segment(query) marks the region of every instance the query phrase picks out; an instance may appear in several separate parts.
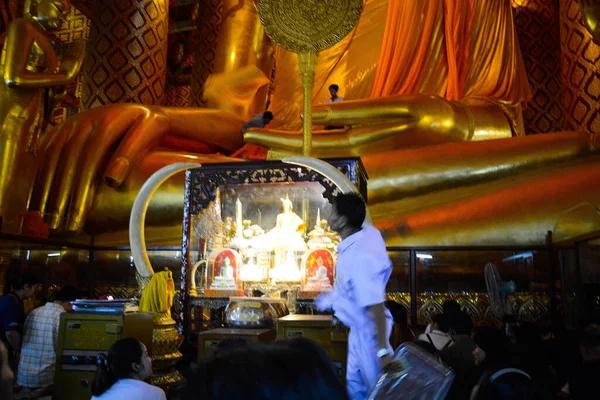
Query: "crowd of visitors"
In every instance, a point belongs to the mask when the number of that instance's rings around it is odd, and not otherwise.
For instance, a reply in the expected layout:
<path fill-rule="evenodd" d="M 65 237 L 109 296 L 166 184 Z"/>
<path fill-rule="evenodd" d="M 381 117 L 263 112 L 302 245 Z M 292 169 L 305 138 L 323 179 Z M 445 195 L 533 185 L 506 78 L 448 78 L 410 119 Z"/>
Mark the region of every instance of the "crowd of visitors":
<path fill-rule="evenodd" d="M 442 314 L 433 316 L 429 325 L 417 336 L 409 326 L 407 309 L 389 300 L 386 304 L 394 319 L 394 329 L 390 341 L 395 349 L 405 342 L 414 342 L 454 371 L 454 379 L 446 399 L 588 399 L 595 390 L 595 380 L 600 374 L 600 326 L 590 324 L 576 333 L 565 329 L 551 330 L 549 326 L 518 320 L 506 315 L 501 322 L 474 325 L 470 317 L 452 300 L 444 304 Z M 250 344 L 243 341 L 223 341 L 212 355 L 201 361 L 188 378 L 188 385 L 178 399 L 346 399 L 350 398 L 326 352 L 313 341 L 300 339 L 262 344 Z M 51 395 L 54 366 L 54 351 L 61 312 L 70 312 L 70 302 L 81 294 L 76 288 L 66 287 L 55 293 L 52 301 L 30 313 L 24 321 L 20 294 L 27 296 L 36 279 L 27 276 L 14 283 L 0 300 L 0 305 L 12 313 L 2 313 L 3 339 L 0 343 L 0 395 L 1 399 L 38 398 Z M 152 373 L 151 360 L 144 345 L 135 339 L 122 339 L 114 344 L 106 355 L 99 355 L 97 376 L 92 386 L 93 399 L 167 399 L 163 391 L 144 382 Z M 6 339 L 13 330 L 19 335 L 19 343 Z M 16 321 L 7 321 L 7 314 Z"/>

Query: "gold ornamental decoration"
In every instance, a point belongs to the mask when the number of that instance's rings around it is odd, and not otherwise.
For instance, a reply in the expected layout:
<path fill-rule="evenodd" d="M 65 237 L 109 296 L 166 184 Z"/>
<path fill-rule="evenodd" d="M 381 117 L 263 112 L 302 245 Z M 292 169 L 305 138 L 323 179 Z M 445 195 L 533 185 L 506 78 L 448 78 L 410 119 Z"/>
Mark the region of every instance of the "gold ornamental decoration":
<path fill-rule="evenodd" d="M 319 52 L 332 46 L 341 41 L 356 26 L 362 12 L 363 0 L 260 0 L 258 6 L 259 17 L 266 33 L 276 44 L 287 50 L 299 54 L 302 77 L 304 100 L 303 139 L 303 154 L 309 157 L 312 141 L 312 89 L 314 85 L 315 69 Z"/>

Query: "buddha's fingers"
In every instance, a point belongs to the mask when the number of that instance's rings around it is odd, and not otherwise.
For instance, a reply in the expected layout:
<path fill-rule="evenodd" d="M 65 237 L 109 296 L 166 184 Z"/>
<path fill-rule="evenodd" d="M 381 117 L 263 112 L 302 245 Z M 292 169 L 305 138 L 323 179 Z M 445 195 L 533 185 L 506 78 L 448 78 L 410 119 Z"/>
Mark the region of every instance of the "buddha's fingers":
<path fill-rule="evenodd" d="M 394 120 L 409 118 L 413 118 L 423 110 L 444 107 L 450 110 L 451 106 L 444 100 L 435 96 L 413 95 L 408 96 L 396 96 L 381 98 L 362 100 L 346 101 L 313 106 L 313 123 L 317 124 L 340 125 L 357 125 L 387 122 Z"/>
<path fill-rule="evenodd" d="M 69 209 L 66 224 L 66 231 L 80 231 L 83 227 L 87 213 L 93 201 L 94 192 L 103 166 L 116 143 L 121 142 L 112 157 L 107 169 L 120 172 L 117 176 L 119 180 L 113 180 L 113 184 L 120 184 L 128 175 L 132 166 L 136 165 L 149 148 L 161 138 L 168 128 L 166 121 L 160 113 L 150 112 L 148 108 L 144 107 L 141 113 L 139 109 L 131 109 L 126 112 L 105 120 L 103 125 L 96 127 L 82 153 L 70 196 Z"/>
<path fill-rule="evenodd" d="M 175 135 L 187 138 L 213 147 L 222 152 L 233 152 L 239 149 L 243 144 L 241 130 L 244 125 L 245 120 L 238 115 L 225 111 L 213 109 L 173 107 L 161 107 L 160 110 L 167 116 L 169 123 L 169 133 Z"/>
<path fill-rule="evenodd" d="M 409 143 L 417 139 L 408 132 L 415 132 L 415 121 L 408 119 L 374 125 L 353 127 L 343 130 L 315 131 L 312 137 L 311 156 L 318 157 L 334 157 L 357 156 L 378 148 L 390 150 L 386 144 L 389 139 L 395 139 L 394 143 L 398 141 Z M 302 151 L 303 143 L 303 135 L 299 132 L 290 132 L 269 130 L 251 129 L 244 134 L 244 140 L 249 143 L 257 144 L 268 148 L 273 151 L 297 154 Z"/>
<path fill-rule="evenodd" d="M 250 129 L 244 133 L 244 141 L 266 147 L 273 151 L 287 153 L 298 154 L 302 152 L 303 144 L 303 136 L 301 132 L 297 132 L 281 131 L 265 129 Z M 331 152 L 335 152 L 336 154 L 347 155 L 351 150 L 348 145 L 348 140 L 347 131 L 341 131 L 314 132 L 312 139 L 312 150 L 311 155 L 317 157 L 327 156 Z"/>
<path fill-rule="evenodd" d="M 49 198 L 45 208 L 47 216 L 46 221 L 51 229 L 58 229 L 66 209 L 70 193 L 77 170 L 80 166 L 80 158 L 81 152 L 94 128 L 94 123 L 90 120 L 83 120 L 73 125 L 72 132 L 68 136 L 62 147 L 62 151 L 58 152 L 54 155 L 57 159 L 50 160 L 55 166 L 53 179 L 46 179 L 43 185 L 51 184 L 51 190 Z M 49 161 L 48 165 L 52 165 Z"/>
<path fill-rule="evenodd" d="M 131 167 L 139 163 L 141 159 L 148 151 L 152 147 L 166 134 L 169 128 L 169 123 L 167 118 L 159 107 L 144 107 L 139 109 L 136 120 L 131 123 L 125 130 L 123 139 L 112 156 L 104 173 L 104 180 L 109 186 L 116 187 L 120 186 L 130 173 Z"/>
<path fill-rule="evenodd" d="M 44 213 L 46 209 L 48 199 L 52 188 L 57 166 L 63 150 L 63 148 L 73 129 L 73 122 L 69 120 L 57 127 L 50 128 L 40 140 L 38 150 L 39 158 L 38 171 L 29 208 L 30 211 L 38 211 Z"/>

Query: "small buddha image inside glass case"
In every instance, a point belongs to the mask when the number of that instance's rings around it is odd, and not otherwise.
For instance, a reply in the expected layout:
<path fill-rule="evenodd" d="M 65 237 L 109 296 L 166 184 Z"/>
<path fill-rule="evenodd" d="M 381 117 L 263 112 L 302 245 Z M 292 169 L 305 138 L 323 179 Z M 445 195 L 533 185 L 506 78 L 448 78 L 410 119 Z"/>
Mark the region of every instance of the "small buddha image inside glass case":
<path fill-rule="evenodd" d="M 186 179 L 186 196 L 183 245 L 186 273 L 190 274 L 190 296 L 224 297 L 252 295 L 258 291 L 266 296 L 283 291 L 297 291 L 299 297 L 316 297 L 320 292 L 332 289 L 335 277 L 336 248 L 340 241 L 339 235 L 330 228 L 328 221 L 332 199 L 339 191 L 331 181 L 315 171 L 277 161 L 272 162 L 215 164 L 187 171 Z M 355 183 L 357 176 L 363 178 L 362 166 L 358 159 L 348 160 L 332 160 L 333 164 Z"/>

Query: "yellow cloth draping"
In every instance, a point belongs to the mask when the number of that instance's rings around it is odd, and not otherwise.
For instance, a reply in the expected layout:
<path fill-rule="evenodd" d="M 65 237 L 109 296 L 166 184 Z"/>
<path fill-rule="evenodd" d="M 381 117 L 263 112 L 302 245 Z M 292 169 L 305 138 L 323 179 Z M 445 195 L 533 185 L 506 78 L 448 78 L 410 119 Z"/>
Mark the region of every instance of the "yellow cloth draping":
<path fill-rule="evenodd" d="M 171 271 L 162 271 L 154 274 L 142 294 L 139 305 L 139 312 L 149 312 L 155 314 L 162 314 L 170 311 L 174 294 L 174 283 Z"/>
<path fill-rule="evenodd" d="M 519 104 L 530 99 L 532 96 L 514 25 L 514 18 L 509 2 L 492 0 L 485 1 L 479 0 L 476 4 L 476 8 L 470 38 L 470 54 L 463 98 L 482 97 L 513 105 Z M 461 4 L 462 0 L 454 0 Z"/>
<path fill-rule="evenodd" d="M 494 0 L 365 0 L 362 15 L 355 30 L 334 47 L 320 53 L 316 72 L 313 99 L 314 104 L 325 102 L 329 96 L 328 86 L 333 83 L 340 85 L 340 95 L 347 100 L 362 99 L 416 93 L 436 95 L 452 100 L 483 98 L 515 108 L 530 98 L 531 93 L 514 27 L 512 10 L 508 1 Z M 276 68 L 275 85 L 270 108 L 276 116 L 272 128 L 297 130 L 301 128 L 302 88 L 297 56 L 276 46 L 275 52 Z"/>

